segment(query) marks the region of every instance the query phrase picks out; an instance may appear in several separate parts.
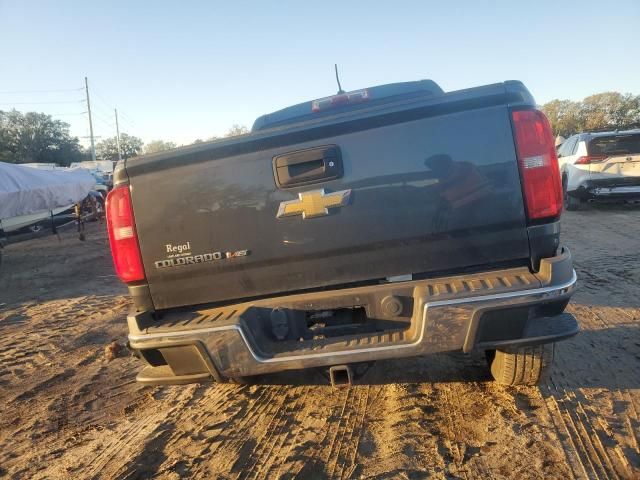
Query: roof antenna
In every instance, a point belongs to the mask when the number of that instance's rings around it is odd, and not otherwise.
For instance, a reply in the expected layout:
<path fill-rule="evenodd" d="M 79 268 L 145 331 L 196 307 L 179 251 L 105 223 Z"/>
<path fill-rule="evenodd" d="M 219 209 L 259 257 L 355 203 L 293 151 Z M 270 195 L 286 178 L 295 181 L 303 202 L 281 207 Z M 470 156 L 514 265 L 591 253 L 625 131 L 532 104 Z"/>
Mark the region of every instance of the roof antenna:
<path fill-rule="evenodd" d="M 337 64 L 334 64 L 335 69 L 335 73 L 336 79 L 339 89 L 337 93 L 338 94 L 344 94 L 345 92 L 342 88 L 341 86 L 339 77 Z"/>

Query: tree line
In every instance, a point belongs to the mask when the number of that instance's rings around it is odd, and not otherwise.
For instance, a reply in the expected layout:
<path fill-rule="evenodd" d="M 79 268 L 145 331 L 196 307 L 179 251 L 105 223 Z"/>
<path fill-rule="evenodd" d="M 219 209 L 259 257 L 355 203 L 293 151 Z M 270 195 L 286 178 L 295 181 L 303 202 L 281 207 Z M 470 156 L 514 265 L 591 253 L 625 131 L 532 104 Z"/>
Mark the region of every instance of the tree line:
<path fill-rule="evenodd" d="M 63 166 L 91 158 L 90 152 L 81 146 L 77 137 L 72 136 L 69 131 L 70 125 L 43 113 L 32 112 L 22 113 L 16 110 L 0 111 L 0 161 L 12 163 L 55 163 Z M 542 109 L 548 117 L 555 134 L 566 137 L 579 132 L 601 129 L 619 129 L 640 126 L 640 95 L 624 94 L 617 92 L 604 92 L 587 97 L 580 101 L 555 99 L 543 105 Z M 123 132 L 120 136 L 120 148 L 122 157 L 126 159 L 139 155 L 159 152 L 177 147 L 176 143 L 169 141 L 153 140 L 145 144 L 140 138 Z M 118 160 L 116 136 L 99 141 L 96 146 L 97 158 L 107 160 Z M 248 133 L 248 128 L 240 125 L 233 125 L 224 136 L 228 137 Z M 205 140 L 199 139 L 193 143 L 201 143 Z M 210 137 L 206 141 L 214 140 L 218 137 Z"/>
<path fill-rule="evenodd" d="M 120 149 L 123 160 L 129 158 L 142 154 L 150 154 L 172 149 L 179 147 L 174 141 L 153 140 L 145 144 L 140 138 L 124 133 L 120 134 Z M 118 160 L 117 140 L 115 136 L 99 142 L 96 146 L 96 154 L 99 159 L 114 160 Z M 235 124 L 225 133 L 224 137 L 230 137 L 248 133 L 248 127 Z M 200 139 L 196 139 L 193 144 L 203 143 L 205 140 Z M 218 139 L 219 137 L 214 136 L 207 139 L 206 141 L 212 141 Z"/>
<path fill-rule="evenodd" d="M 636 127 L 640 127 L 640 95 L 624 94 L 617 92 L 605 92 L 589 96 L 580 101 L 576 101 L 555 99 L 543 105 L 542 109 L 548 118 L 555 134 L 565 137 L 578 133 L 586 131 L 606 129 L 620 129 Z"/>
<path fill-rule="evenodd" d="M 54 163 L 65 167 L 72 163 L 91 159 L 91 151 L 80 144 L 78 138 L 70 134 L 70 125 L 43 113 L 31 112 L 23 113 L 16 110 L 0 111 L 0 161 L 10 163 Z M 130 158 L 138 155 L 154 153 L 179 147 L 174 141 L 153 140 L 145 144 L 139 137 L 125 133 L 120 133 L 120 152 L 123 159 Z M 96 145 L 96 157 L 101 160 L 118 160 L 117 138 L 114 136 L 100 141 Z M 228 137 L 248 133 L 248 128 L 240 125 L 233 125 L 224 136 Z M 219 137 L 209 137 L 207 141 L 215 140 Z M 205 140 L 199 139 L 193 143 L 201 143 Z"/>
<path fill-rule="evenodd" d="M 8 112 L 0 111 L 0 161 L 11 163 L 27 163 L 31 162 L 54 163 L 61 165 L 69 165 L 70 163 L 83 160 L 85 155 L 77 137 L 70 136 L 68 123 L 53 119 L 50 115 L 33 112 L 23 113 L 13 110 Z"/>

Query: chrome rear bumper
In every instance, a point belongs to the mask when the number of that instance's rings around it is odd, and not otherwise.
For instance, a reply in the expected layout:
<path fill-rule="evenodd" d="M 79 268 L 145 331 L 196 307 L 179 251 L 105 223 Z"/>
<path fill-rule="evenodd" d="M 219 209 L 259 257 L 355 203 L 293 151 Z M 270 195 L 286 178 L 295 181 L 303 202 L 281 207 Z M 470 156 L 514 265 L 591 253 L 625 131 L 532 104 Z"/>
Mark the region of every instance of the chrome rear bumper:
<path fill-rule="evenodd" d="M 570 252 L 565 249 L 556 257 L 542 260 L 539 274 L 532 274 L 525 267 L 486 273 L 372 286 L 263 300 L 229 307 L 188 312 L 175 312 L 158 322 L 142 314 L 129 315 L 129 343 L 149 364 L 138 377 L 139 381 L 150 383 L 181 383 L 209 378 L 239 377 L 289 370 L 421 355 L 446 351 L 483 349 L 558 341 L 576 334 L 579 328 L 573 316 L 560 313 L 575 289 L 576 279 Z M 356 300 L 373 302 L 388 295 L 400 295 L 404 291 L 413 298 L 413 312 L 406 329 L 365 335 L 356 335 L 319 340 L 276 342 L 263 333 L 260 324 L 263 313 L 275 308 L 304 308 L 330 297 L 354 306 Z"/>

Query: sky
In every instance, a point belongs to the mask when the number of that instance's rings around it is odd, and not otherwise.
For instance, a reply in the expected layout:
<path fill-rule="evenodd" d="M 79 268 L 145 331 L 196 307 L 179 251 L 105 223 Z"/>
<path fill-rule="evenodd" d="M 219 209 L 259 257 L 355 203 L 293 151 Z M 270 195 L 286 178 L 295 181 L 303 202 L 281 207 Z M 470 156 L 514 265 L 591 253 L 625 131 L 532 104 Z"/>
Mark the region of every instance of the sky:
<path fill-rule="evenodd" d="M 181 144 L 224 134 L 234 123 L 250 127 L 257 116 L 290 105 L 336 93 L 333 65 L 338 63 L 343 89 L 351 90 L 393 82 L 430 78 L 449 91 L 512 79 L 522 80 L 540 104 L 556 98 L 577 100 L 594 93 L 606 91 L 640 93 L 640 65 L 637 48 L 640 19 L 640 1 L 436 1 L 268 1 L 68 1 L 0 0 L 0 110 L 41 111 L 70 123 L 73 136 L 88 136 L 88 119 L 84 97 L 84 76 L 88 76 L 96 137 L 104 138 L 115 135 L 114 108 L 119 110 L 120 130 L 148 141 L 160 139 Z"/>

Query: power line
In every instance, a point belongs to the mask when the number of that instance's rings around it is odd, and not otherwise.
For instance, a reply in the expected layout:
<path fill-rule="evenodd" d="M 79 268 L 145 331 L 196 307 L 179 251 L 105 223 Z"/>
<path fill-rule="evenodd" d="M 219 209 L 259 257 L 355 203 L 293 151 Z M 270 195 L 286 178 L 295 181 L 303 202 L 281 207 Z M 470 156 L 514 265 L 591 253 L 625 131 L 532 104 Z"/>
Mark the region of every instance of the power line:
<path fill-rule="evenodd" d="M 64 112 L 49 114 L 51 116 L 74 116 L 85 115 L 94 116 L 106 130 L 116 133 L 118 129 L 111 119 L 113 107 L 108 100 L 93 88 L 91 91 L 92 95 L 91 100 L 97 99 L 99 103 L 92 102 L 91 106 L 89 106 L 89 95 L 87 81 L 85 78 L 85 86 L 80 88 L 58 89 L 11 90 L 6 90 L 0 91 L 0 95 L 41 94 L 67 93 L 82 92 L 85 94 L 81 100 L 56 100 L 34 101 L 0 102 L 0 106 L 5 105 L 10 106 L 33 105 L 51 105 L 74 104 L 82 104 L 87 110 L 80 112 Z M 135 121 L 124 112 L 119 111 L 121 123 L 128 125 L 131 130 L 135 130 L 137 125 Z M 92 126 L 89 125 L 88 138 L 92 133 Z M 91 125 L 91 118 L 89 122 Z"/>
<path fill-rule="evenodd" d="M 95 103 L 95 101 L 92 105 L 92 111 L 93 115 L 99 119 L 103 116 L 101 120 L 104 123 L 108 123 L 111 129 L 117 130 L 115 124 L 111 121 L 106 122 L 104 117 L 111 118 L 111 113 L 107 113 L 103 106 L 108 106 L 106 102 L 98 93 L 95 97 L 102 101 L 102 105 Z M 125 124 L 126 130 L 135 130 L 136 128 L 135 122 L 129 119 L 128 116 L 119 110 L 118 111 L 118 115 L 121 121 L 121 125 Z M 92 93 L 96 93 L 94 89 L 92 89 Z"/>
<path fill-rule="evenodd" d="M 115 107 L 98 92 L 94 87 L 92 91 L 97 99 L 104 105 L 109 112 L 108 114 L 104 111 L 102 109 L 103 107 L 97 104 L 98 110 L 105 112 L 103 113 L 110 116 Z M 125 115 L 121 112 L 120 113 L 121 115 Z"/>
<path fill-rule="evenodd" d="M 114 124 L 107 121 L 101 117 L 96 115 L 95 116 L 95 112 L 92 112 L 94 117 L 95 118 L 101 122 L 104 125 L 111 131 L 111 130 L 115 132 L 115 126 Z"/>
<path fill-rule="evenodd" d="M 43 90 L 24 90 L 4 91 L 0 91 L 0 94 L 23 94 L 30 93 L 28 94 L 35 93 L 54 93 L 71 92 L 82 91 L 83 87 L 75 89 L 65 89 Z"/>
<path fill-rule="evenodd" d="M 94 118 L 95 118 L 101 122 L 111 130 L 109 131 L 111 131 L 115 132 L 116 128 L 116 126 L 113 122 L 113 121 L 108 119 L 108 117 L 106 118 L 100 114 L 98 114 L 93 110 L 92 109 L 92 114 Z"/>
<path fill-rule="evenodd" d="M 110 111 L 114 109 L 114 105 L 110 104 L 112 103 L 98 92 L 94 86 L 92 89 L 92 93 L 94 93 L 96 98 L 106 107 L 110 110 Z M 133 129 L 137 126 L 136 122 L 123 111 L 118 109 L 118 114 L 121 120 L 124 120 L 124 122 L 129 124 Z"/>
<path fill-rule="evenodd" d="M 133 122 L 124 118 L 122 118 L 122 113 L 118 108 L 118 116 L 120 121 L 120 125 L 122 128 L 123 124 L 126 127 L 125 130 L 133 130 L 137 129 Z"/>
<path fill-rule="evenodd" d="M 126 118 L 124 118 L 124 115 L 119 110 L 119 116 L 121 121 L 121 125 L 124 124 L 125 128 L 130 131 L 134 131 L 137 130 L 137 124 Z"/>
<path fill-rule="evenodd" d="M 59 116 L 78 115 L 84 115 L 88 113 L 87 111 L 82 111 L 84 112 L 71 113 L 67 112 L 63 113 L 47 113 L 47 115 L 54 116 Z"/>
<path fill-rule="evenodd" d="M 64 89 L 51 89 L 29 90 L 22 90 L 0 91 L 0 94 L 20 94 L 43 93 L 52 93 L 79 92 L 85 90 L 85 86 L 80 88 Z M 0 105 L 33 105 L 56 104 L 61 104 L 86 103 L 86 99 L 83 99 L 76 101 L 67 100 L 63 101 L 47 101 L 37 102 L 33 101 L 23 102 L 0 102 Z M 96 109 L 103 111 L 106 116 L 110 116 L 113 109 L 113 105 L 93 87 L 92 89 L 92 93 L 106 108 L 104 111 L 100 105 L 92 105 L 94 111 Z M 125 122 L 131 124 L 132 126 L 136 125 L 136 122 L 124 112 L 120 110 L 119 115 Z"/>
<path fill-rule="evenodd" d="M 101 112 L 104 116 L 109 117 L 111 117 L 112 113 L 110 111 L 99 105 L 94 103 L 93 105 L 92 103 L 92 113 Z"/>
<path fill-rule="evenodd" d="M 77 101 L 57 101 L 35 102 L 0 102 L 0 105 L 33 105 L 54 104 L 74 104 L 81 103 L 85 102 L 83 100 L 79 101 L 75 100 Z"/>
<path fill-rule="evenodd" d="M 113 108 L 110 103 L 95 90 L 95 87 L 93 90 L 97 98 L 108 108 Z"/>
<path fill-rule="evenodd" d="M 135 121 L 132 120 L 131 117 L 130 117 L 123 112 L 121 110 L 120 115 L 120 116 L 124 117 L 124 119 L 128 121 L 131 124 L 135 126 L 136 125 Z"/>
<path fill-rule="evenodd" d="M 109 116 L 105 115 L 99 114 L 94 110 L 96 109 L 92 109 L 92 115 L 98 118 L 102 118 L 106 123 L 111 123 L 111 120 L 108 120 Z"/>
<path fill-rule="evenodd" d="M 123 133 L 126 133 L 131 132 L 136 130 L 136 126 L 126 120 L 122 119 L 120 119 L 121 121 L 121 125 Z"/>
<path fill-rule="evenodd" d="M 96 129 L 94 124 L 94 129 L 103 132 L 103 133 L 108 132 L 108 135 L 103 135 L 103 137 L 110 137 L 117 136 L 117 128 L 115 124 L 101 115 L 96 113 L 94 109 L 92 109 L 92 115 L 94 119 L 98 121 L 102 125 L 98 125 L 98 128 Z"/>

